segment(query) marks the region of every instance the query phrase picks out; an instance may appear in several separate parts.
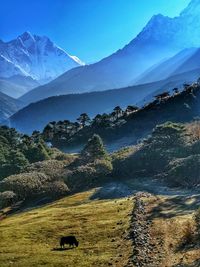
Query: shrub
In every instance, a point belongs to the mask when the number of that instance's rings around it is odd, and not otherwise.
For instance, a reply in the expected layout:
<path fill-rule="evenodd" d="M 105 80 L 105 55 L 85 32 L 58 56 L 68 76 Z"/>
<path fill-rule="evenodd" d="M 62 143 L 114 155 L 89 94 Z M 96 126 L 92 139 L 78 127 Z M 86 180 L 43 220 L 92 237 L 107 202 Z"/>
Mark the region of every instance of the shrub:
<path fill-rule="evenodd" d="M 192 243 L 193 243 L 194 239 L 194 228 L 191 222 L 188 221 L 186 224 L 186 225 L 183 229 L 183 235 L 182 242 L 182 246 L 188 245 Z"/>
<path fill-rule="evenodd" d="M 66 184 L 69 186 L 70 191 L 74 191 L 75 192 L 83 190 L 89 188 L 93 185 L 96 184 L 95 174 L 96 174 L 95 170 L 92 166 L 86 165 L 81 165 L 83 166 L 79 166 L 73 170 L 67 172 L 65 179 Z"/>
<path fill-rule="evenodd" d="M 38 144 L 32 144 L 32 145 L 28 147 L 28 149 L 24 151 L 25 154 L 30 163 L 32 163 L 45 160 L 49 159 L 50 157 L 48 153 L 48 151 L 44 144 L 40 143 Z"/>
<path fill-rule="evenodd" d="M 16 175 L 13 175 L 6 178 L 1 182 L 1 190 L 4 191 L 13 191 L 16 195 L 18 199 L 23 200 L 45 195 L 46 196 L 55 196 L 62 195 L 68 191 L 67 187 L 64 183 L 64 181 L 58 179 L 56 180 L 51 177 L 39 172 L 33 172 L 29 173 L 24 173 Z"/>
<path fill-rule="evenodd" d="M 153 130 L 152 135 L 145 140 L 140 145 L 136 146 L 136 149 L 126 158 L 118 161 L 120 165 L 116 166 L 114 163 L 114 172 L 126 177 L 141 177 L 145 176 L 147 177 L 157 175 L 164 172 L 168 170 L 168 163 L 174 159 L 182 158 L 188 155 L 191 150 L 187 140 L 187 136 L 185 128 L 182 124 L 168 122 L 158 126 Z"/>
<path fill-rule="evenodd" d="M 112 170 L 112 165 L 111 161 L 103 160 L 97 160 L 93 163 L 79 166 L 73 169 L 68 171 L 66 175 L 65 180 L 71 191 L 77 191 L 86 189 L 98 186 L 107 179 L 108 175 L 111 174 Z"/>
<path fill-rule="evenodd" d="M 174 160 L 169 164 L 166 178 L 171 184 L 179 186 L 184 186 L 188 187 L 193 186 L 198 186 L 200 183 L 200 155 L 192 155 L 182 159 L 178 159 Z"/>
<path fill-rule="evenodd" d="M 45 161 L 44 161 L 33 163 L 26 168 L 26 172 L 30 173 L 35 172 L 43 173 L 47 176 L 50 177 L 51 180 L 57 180 L 63 177 L 65 170 L 66 163 L 64 161 L 52 160 L 47 160 Z"/>
<path fill-rule="evenodd" d="M 104 160 L 97 160 L 91 165 L 95 168 L 96 174 L 96 175 L 104 177 L 110 174 L 111 173 L 113 169 L 112 162 L 108 160 L 102 159 Z"/>
<path fill-rule="evenodd" d="M 68 186 L 63 182 L 65 181 L 60 180 L 56 180 L 58 181 L 55 181 L 51 183 L 49 183 L 44 186 L 45 190 L 44 190 L 48 196 L 50 196 L 54 198 L 55 197 L 60 197 L 66 195 L 69 191 Z"/>
<path fill-rule="evenodd" d="M 65 161 L 65 164 L 68 165 L 72 163 L 77 157 L 74 155 L 62 153 L 61 152 L 59 153 L 55 156 L 55 160 L 61 161 Z"/>
<path fill-rule="evenodd" d="M 8 207 L 9 206 L 13 204 L 17 201 L 17 198 L 16 194 L 12 191 L 7 191 L 0 193 L 0 208 Z"/>
<path fill-rule="evenodd" d="M 50 182 L 50 180 L 46 175 L 42 173 L 33 172 L 31 173 L 24 173 L 16 175 L 13 175 L 6 178 L 1 182 L 1 191 L 5 191 L 9 190 L 14 192 L 20 199 L 24 199 L 43 192 L 44 186 L 46 183 Z"/>

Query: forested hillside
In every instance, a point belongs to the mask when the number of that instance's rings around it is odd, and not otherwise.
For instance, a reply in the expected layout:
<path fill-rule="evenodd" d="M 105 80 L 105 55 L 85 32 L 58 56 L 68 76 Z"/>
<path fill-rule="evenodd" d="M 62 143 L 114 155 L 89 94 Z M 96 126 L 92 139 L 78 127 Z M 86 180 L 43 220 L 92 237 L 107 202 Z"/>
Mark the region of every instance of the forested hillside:
<path fill-rule="evenodd" d="M 76 122 L 71 122 L 67 120 L 55 122 L 55 121 L 49 123 L 44 129 L 42 135 L 45 140 L 50 142 L 54 145 L 70 151 L 77 147 L 77 150 L 95 133 L 99 134 L 103 139 L 110 151 L 111 150 L 115 150 L 125 146 L 135 144 L 140 140 L 148 136 L 156 125 L 169 121 L 176 122 L 189 122 L 198 118 L 200 114 L 200 90 L 199 83 L 195 83 L 191 85 L 185 84 L 183 91 L 176 88 L 174 88 L 172 93 L 167 91 L 155 96 L 154 101 L 142 107 L 132 106 L 128 106 L 124 109 L 117 105 L 111 113 L 98 114 L 92 119 L 85 113 L 81 114 L 78 118 Z"/>

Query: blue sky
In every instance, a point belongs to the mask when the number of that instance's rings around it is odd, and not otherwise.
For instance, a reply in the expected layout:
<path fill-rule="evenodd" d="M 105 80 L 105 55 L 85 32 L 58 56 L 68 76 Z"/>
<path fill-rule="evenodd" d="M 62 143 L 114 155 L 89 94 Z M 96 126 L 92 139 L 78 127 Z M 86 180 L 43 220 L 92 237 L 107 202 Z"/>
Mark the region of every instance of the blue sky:
<path fill-rule="evenodd" d="M 40 35 L 46 35 L 52 39 L 56 44 L 63 48 L 69 53 L 77 56 L 84 61 L 88 63 L 94 62 L 114 52 L 125 45 L 135 37 L 141 30 L 152 16 L 159 13 L 173 17 L 178 15 L 182 9 L 186 7 L 190 0 L 16 0 L 1 0 L 0 31 L 0 39 L 7 41 L 14 38 L 22 33 L 26 31 Z"/>

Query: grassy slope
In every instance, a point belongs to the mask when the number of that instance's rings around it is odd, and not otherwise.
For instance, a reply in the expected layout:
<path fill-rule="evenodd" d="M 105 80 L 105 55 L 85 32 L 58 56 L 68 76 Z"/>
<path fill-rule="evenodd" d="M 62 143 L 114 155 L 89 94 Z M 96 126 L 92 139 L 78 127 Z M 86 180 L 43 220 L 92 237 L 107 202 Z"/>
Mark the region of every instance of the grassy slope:
<path fill-rule="evenodd" d="M 32 266 L 69 266 L 73 267 L 92 266 L 108 266 L 110 262 L 115 266 L 125 266 L 126 263 L 131 253 L 131 242 L 125 239 L 128 230 L 130 217 L 128 215 L 132 209 L 132 201 L 126 198 L 118 200 L 104 200 L 90 201 L 89 198 L 94 191 L 91 191 L 64 198 L 54 203 L 43 207 L 7 217 L 1 221 L 0 228 L 1 235 L 0 242 L 0 267 L 11 266 L 18 266 L 23 267 Z M 75 249 L 60 251 L 55 249 L 59 247 L 59 236 L 71 234 L 75 234 L 80 242 L 80 246 Z"/>
<path fill-rule="evenodd" d="M 130 214 L 133 208 L 133 200 L 125 198 L 115 200 L 90 200 L 90 196 L 94 194 L 94 190 L 67 197 L 46 206 L 10 216 L 2 220 L 0 226 L 0 267 L 15 266 L 23 267 L 32 266 L 66 266 L 77 267 L 88 266 L 103 267 L 111 265 L 117 267 L 125 267 L 132 253 L 131 241 L 126 240 L 130 223 Z M 175 196 L 154 196 L 145 200 L 148 212 L 148 219 L 151 223 L 150 232 L 151 239 L 156 248 L 152 255 L 156 267 L 195 267 L 200 266 L 200 246 L 193 246 L 180 247 L 188 222 L 193 228 L 194 224 L 193 215 L 200 203 L 200 196 Z M 78 248 L 59 251 L 59 236 L 71 234 L 76 235 L 81 244 Z"/>
<path fill-rule="evenodd" d="M 189 223 L 191 228 L 189 229 L 194 230 L 194 214 L 196 209 L 199 205 L 200 201 L 200 196 L 182 197 L 174 196 L 172 197 L 157 197 L 150 201 L 149 205 L 150 211 L 149 216 L 152 221 L 151 232 L 151 236 L 155 245 L 156 245 L 158 252 L 155 256 L 160 259 L 160 266 L 165 267 L 196 267 L 200 266 L 200 247 L 191 245 L 185 246 L 181 246 L 186 229 Z"/>

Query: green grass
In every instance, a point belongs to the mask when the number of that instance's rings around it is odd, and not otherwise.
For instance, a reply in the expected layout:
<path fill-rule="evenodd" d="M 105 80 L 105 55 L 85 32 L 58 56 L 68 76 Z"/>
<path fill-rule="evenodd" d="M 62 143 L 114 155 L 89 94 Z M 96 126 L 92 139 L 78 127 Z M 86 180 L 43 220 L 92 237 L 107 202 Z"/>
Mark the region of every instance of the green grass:
<path fill-rule="evenodd" d="M 133 202 L 125 198 L 117 200 L 104 200 L 90 201 L 89 198 L 94 191 L 91 191 L 64 198 L 49 205 L 7 217 L 0 222 L 0 267 L 12 266 L 27 267 L 51 266 L 90 267 L 108 266 L 110 262 L 115 266 L 124 266 L 126 263 L 131 253 L 131 242 L 125 239 L 128 231 L 130 216 L 128 215 L 132 209 Z M 80 242 L 80 247 L 73 249 L 60 251 L 52 250 L 59 247 L 59 238 L 64 235 L 68 235 L 73 233 Z"/>

